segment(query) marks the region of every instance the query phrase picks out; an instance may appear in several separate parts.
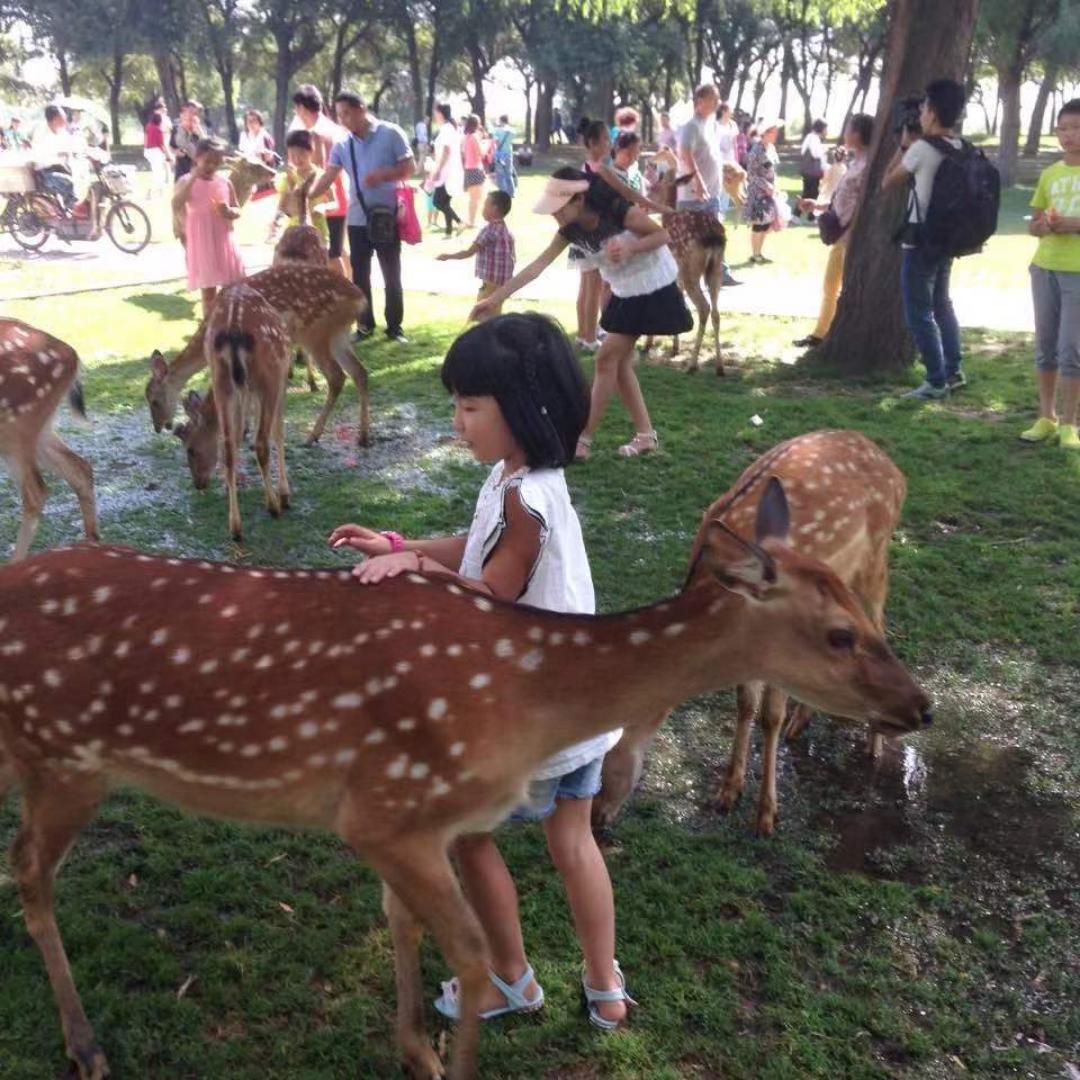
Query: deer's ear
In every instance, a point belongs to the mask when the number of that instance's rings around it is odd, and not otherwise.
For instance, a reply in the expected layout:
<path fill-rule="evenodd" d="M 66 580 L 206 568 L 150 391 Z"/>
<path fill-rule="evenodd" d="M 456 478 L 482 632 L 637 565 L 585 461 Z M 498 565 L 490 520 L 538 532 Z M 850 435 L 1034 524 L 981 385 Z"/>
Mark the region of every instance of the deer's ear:
<path fill-rule="evenodd" d="M 196 420 L 200 414 L 202 403 L 202 399 L 197 391 L 191 389 L 184 397 L 182 402 L 184 410 L 192 420 Z"/>
<path fill-rule="evenodd" d="M 710 522 L 706 536 L 705 557 L 712 573 L 723 587 L 756 602 L 762 601 L 779 586 L 780 576 L 775 559 L 759 545 L 743 538 L 718 521 Z"/>
<path fill-rule="evenodd" d="M 152 375 L 159 378 L 163 378 L 168 372 L 167 364 L 162 354 L 159 350 L 155 349 L 152 354 L 150 360 Z"/>
<path fill-rule="evenodd" d="M 790 516 L 788 504 L 782 484 L 774 475 L 769 481 L 759 502 L 755 528 L 756 543 L 761 544 L 768 540 L 774 540 L 783 543 L 787 541 L 790 527 Z"/>

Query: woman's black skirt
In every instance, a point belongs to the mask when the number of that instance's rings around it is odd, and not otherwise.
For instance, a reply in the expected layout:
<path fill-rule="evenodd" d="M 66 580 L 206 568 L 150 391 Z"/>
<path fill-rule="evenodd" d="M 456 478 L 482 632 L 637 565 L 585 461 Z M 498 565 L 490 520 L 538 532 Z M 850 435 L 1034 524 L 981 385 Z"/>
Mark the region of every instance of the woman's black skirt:
<path fill-rule="evenodd" d="M 674 335 L 687 332 L 693 328 L 693 321 L 678 284 L 674 282 L 649 294 L 620 298 L 613 294 L 602 312 L 601 327 L 607 332 L 631 336 L 654 335 Z"/>

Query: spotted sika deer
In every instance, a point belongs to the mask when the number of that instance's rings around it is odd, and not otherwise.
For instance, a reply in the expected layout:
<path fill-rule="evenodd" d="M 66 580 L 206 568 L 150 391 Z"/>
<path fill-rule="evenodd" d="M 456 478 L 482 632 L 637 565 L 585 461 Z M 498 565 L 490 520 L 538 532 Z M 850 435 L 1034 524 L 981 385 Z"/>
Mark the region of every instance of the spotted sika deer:
<path fill-rule="evenodd" d="M 61 549 L 0 570 L 0 637 L 5 655 L 0 674 L 0 746 L 23 793 L 23 817 L 10 857 L 29 932 L 41 950 L 59 1008 L 67 1046 L 83 1080 L 104 1077 L 106 1066 L 72 980 L 54 914 L 53 879 L 59 861 L 112 787 L 130 784 L 191 811 L 260 823 L 333 830 L 380 874 L 395 951 L 399 1038 L 404 1062 L 417 1079 L 441 1076 L 444 1070 L 424 1030 L 418 949 L 423 927 L 433 935 L 461 985 L 462 1014 L 450 1076 L 475 1076 L 479 1001 L 489 968 L 484 937 L 458 886 L 446 852 L 456 835 L 490 829 L 518 802 L 538 765 L 560 749 L 617 725 L 640 726 L 689 696 L 738 682 L 765 681 L 825 710 L 904 732 L 928 722 L 928 701 L 847 588 L 830 569 L 785 547 L 787 510 L 780 482 L 770 482 L 758 505 L 752 541 L 715 519 L 702 530 L 687 588 L 669 600 L 607 617 L 552 613 L 496 601 L 446 577 L 409 573 L 372 587 L 359 587 L 347 571 L 249 569 L 90 546 Z"/>
<path fill-rule="evenodd" d="M 770 475 L 782 481 L 790 510 L 790 546 L 800 554 L 829 566 L 859 600 L 879 635 L 884 635 L 884 609 L 888 588 L 888 550 L 906 492 L 905 478 L 888 456 L 866 437 L 856 431 L 819 431 L 800 436 L 774 448 L 745 471 L 731 490 L 707 511 L 695 544 L 695 552 L 706 542 L 710 522 L 718 519 L 739 533 L 752 522 Z M 753 721 L 759 715 L 763 731 L 762 778 L 757 817 L 757 831 L 764 836 L 773 833 L 777 819 L 776 771 L 778 746 L 787 706 L 786 691 L 758 681 L 739 684 L 737 695 L 737 727 L 725 779 L 716 796 L 717 806 L 730 811 L 744 790 Z M 650 725 L 625 731 L 621 741 L 605 760 L 604 791 L 594 804 L 596 824 L 609 825 L 638 779 L 648 743 L 663 717 L 655 717 Z M 802 704 L 792 716 L 797 727 L 810 713 Z M 856 646 L 840 632 L 837 647 Z M 880 745 L 881 729 L 870 737 L 876 752 Z M 763 461 L 768 463 L 768 473 L 760 472 Z"/>
<path fill-rule="evenodd" d="M 366 305 L 362 291 L 331 270 L 293 264 L 266 269 L 245 279 L 244 283 L 260 293 L 284 321 L 290 342 L 312 357 L 327 381 L 327 399 L 308 438 L 309 445 L 318 441 L 348 374 L 357 386 L 359 401 L 358 445 L 367 446 L 370 420 L 366 369 L 357 358 L 351 343 L 352 327 Z M 206 363 L 203 345 L 204 322 L 170 365 L 156 349 L 150 360 L 151 372 L 145 391 L 154 428 L 158 432 L 171 424 L 181 388 Z"/>
<path fill-rule="evenodd" d="M 78 497 L 87 539 L 97 539 L 97 519 L 92 467 L 85 459 L 68 448 L 52 428 L 53 417 L 65 395 L 75 414 L 85 417 L 82 387 L 78 380 L 79 359 L 72 347 L 44 332 L 14 319 L 0 319 L 0 453 L 21 493 L 22 518 L 11 561 L 23 559 L 29 552 L 46 498 L 46 488 L 40 468 L 55 470 L 68 482 Z"/>
<path fill-rule="evenodd" d="M 258 415 L 254 449 L 262 478 L 268 512 L 276 518 L 289 505 L 290 495 L 284 453 L 284 417 L 285 385 L 291 363 L 289 347 L 284 324 L 262 295 L 244 283 L 225 287 L 217 297 L 203 337 L 212 386 L 204 402 L 195 391 L 190 391 L 183 404 L 190 420 L 176 428 L 176 434 L 184 444 L 195 488 L 206 489 L 216 468 L 220 443 L 223 455 L 228 502 L 229 531 L 234 540 L 242 540 L 236 473 L 245 418 L 251 411 Z M 271 440 L 276 448 L 278 476 L 277 490 L 272 483 L 269 460 Z"/>
<path fill-rule="evenodd" d="M 687 175 L 679 177 L 670 176 L 658 181 L 652 188 L 652 198 L 661 204 L 671 206 L 672 210 L 662 215 L 662 223 L 669 236 L 669 245 L 678 265 L 680 287 L 689 295 L 697 313 L 697 335 L 687 368 L 688 372 L 698 370 L 700 352 L 707 324 L 711 316 L 714 341 L 714 362 L 717 375 L 724 375 L 719 336 L 719 307 L 718 298 L 723 278 L 724 257 L 726 249 L 726 232 L 716 213 L 710 210 L 675 210 L 677 188 L 693 178 Z M 674 339 L 672 356 L 678 352 L 678 334 Z M 708 292 L 708 300 L 701 286 L 703 278 Z"/>
<path fill-rule="evenodd" d="M 325 268 L 329 266 L 328 251 L 322 236 L 312 223 L 307 195 L 317 174 L 313 174 L 293 192 L 298 224 L 287 226 L 274 248 L 273 265 L 278 266 L 294 263 Z"/>

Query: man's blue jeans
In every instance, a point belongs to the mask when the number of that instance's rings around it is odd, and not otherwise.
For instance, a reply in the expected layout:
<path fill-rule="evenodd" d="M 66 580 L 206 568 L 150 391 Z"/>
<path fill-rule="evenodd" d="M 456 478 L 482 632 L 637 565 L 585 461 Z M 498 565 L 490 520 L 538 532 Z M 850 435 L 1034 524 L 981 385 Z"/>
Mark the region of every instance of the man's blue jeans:
<path fill-rule="evenodd" d="M 906 324 L 916 343 L 926 369 L 926 380 L 935 387 L 944 387 L 948 379 L 959 372 L 961 365 L 961 351 L 959 326 L 949 294 L 952 258 L 927 259 L 918 249 L 906 248 L 903 252 L 901 278 Z"/>

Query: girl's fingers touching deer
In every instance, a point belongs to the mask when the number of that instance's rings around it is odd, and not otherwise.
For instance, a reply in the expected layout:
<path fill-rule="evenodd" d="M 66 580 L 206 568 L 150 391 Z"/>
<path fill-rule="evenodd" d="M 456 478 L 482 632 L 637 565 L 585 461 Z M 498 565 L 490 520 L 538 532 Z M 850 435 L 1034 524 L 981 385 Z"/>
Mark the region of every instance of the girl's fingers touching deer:
<path fill-rule="evenodd" d="M 328 538 L 329 545 L 333 548 L 349 547 L 371 556 L 387 554 L 393 551 L 392 540 L 382 533 L 356 524 L 345 524 L 335 528 Z"/>
<path fill-rule="evenodd" d="M 370 557 L 351 572 L 363 584 L 375 584 L 397 576 L 404 572 L 415 572 L 422 567 L 422 559 L 417 551 L 405 551 Z"/>

